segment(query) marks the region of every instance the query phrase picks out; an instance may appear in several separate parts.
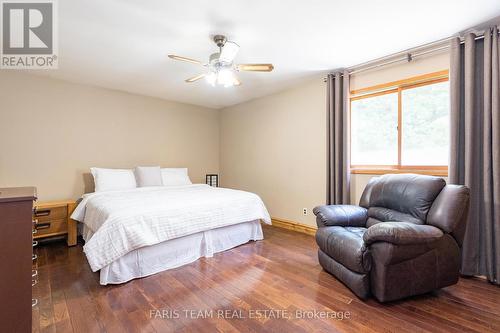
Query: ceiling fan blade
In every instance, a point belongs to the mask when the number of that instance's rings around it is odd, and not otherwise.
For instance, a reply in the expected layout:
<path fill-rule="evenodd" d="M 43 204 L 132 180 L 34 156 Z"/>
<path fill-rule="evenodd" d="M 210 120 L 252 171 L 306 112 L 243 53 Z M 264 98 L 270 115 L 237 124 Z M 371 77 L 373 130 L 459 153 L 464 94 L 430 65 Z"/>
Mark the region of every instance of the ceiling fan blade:
<path fill-rule="evenodd" d="M 227 41 L 222 48 L 221 55 L 220 53 L 219 60 L 224 62 L 231 63 L 235 58 L 239 50 L 239 45 L 234 42 L 228 41 Z"/>
<path fill-rule="evenodd" d="M 169 54 L 168 57 L 175 60 L 183 61 L 191 63 L 203 65 L 201 64 L 203 63 L 197 60 L 185 57 Z"/>
<path fill-rule="evenodd" d="M 202 74 L 200 74 L 196 76 L 186 79 L 185 82 L 190 83 L 194 82 L 201 79 L 205 77 L 207 75 L 204 73 Z"/>
<path fill-rule="evenodd" d="M 236 66 L 239 71 L 251 71 L 268 72 L 272 71 L 274 68 L 275 67 L 271 64 L 240 64 Z"/>

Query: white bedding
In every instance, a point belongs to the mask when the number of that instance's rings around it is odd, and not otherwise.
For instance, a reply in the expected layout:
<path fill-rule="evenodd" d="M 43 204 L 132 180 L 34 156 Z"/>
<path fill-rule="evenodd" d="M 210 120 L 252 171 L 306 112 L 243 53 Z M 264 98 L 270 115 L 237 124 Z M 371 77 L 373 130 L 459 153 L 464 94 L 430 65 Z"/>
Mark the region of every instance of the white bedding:
<path fill-rule="evenodd" d="M 224 251 L 246 243 L 250 241 L 256 241 L 264 239 L 260 221 L 250 221 L 197 233 L 190 235 L 166 241 L 158 244 L 137 249 L 130 252 L 106 266 L 100 270 L 100 284 L 102 285 L 123 283 L 136 278 L 140 278 L 191 263 L 202 257 L 211 257 L 216 253 Z"/>
<path fill-rule="evenodd" d="M 85 244 L 84 250 L 92 270 L 96 271 L 106 266 L 130 252 L 141 247 L 154 245 L 169 240 L 204 231 L 254 220 L 262 220 L 266 223 L 271 223 L 269 214 L 261 199 L 255 194 L 242 191 L 220 188 L 216 188 L 202 184 L 162 187 L 146 187 L 129 190 L 103 192 L 84 195 L 83 199 L 72 214 L 71 218 L 84 223 L 91 231 L 93 235 Z"/>

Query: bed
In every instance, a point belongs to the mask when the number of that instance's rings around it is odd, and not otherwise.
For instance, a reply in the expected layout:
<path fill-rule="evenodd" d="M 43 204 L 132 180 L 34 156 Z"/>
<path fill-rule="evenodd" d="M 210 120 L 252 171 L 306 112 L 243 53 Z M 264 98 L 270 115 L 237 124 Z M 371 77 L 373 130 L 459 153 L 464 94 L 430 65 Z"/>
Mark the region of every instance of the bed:
<path fill-rule="evenodd" d="M 260 197 L 253 193 L 223 188 L 217 188 L 202 184 L 192 184 L 179 186 L 158 186 L 92 193 L 84 195 L 71 217 L 83 224 L 84 251 L 93 272 L 100 271 L 100 281 L 101 285 L 123 283 L 135 278 L 143 277 L 190 263 L 201 257 L 209 257 L 217 253 L 251 241 L 263 240 L 263 235 L 260 221 L 271 225 L 270 216 Z"/>

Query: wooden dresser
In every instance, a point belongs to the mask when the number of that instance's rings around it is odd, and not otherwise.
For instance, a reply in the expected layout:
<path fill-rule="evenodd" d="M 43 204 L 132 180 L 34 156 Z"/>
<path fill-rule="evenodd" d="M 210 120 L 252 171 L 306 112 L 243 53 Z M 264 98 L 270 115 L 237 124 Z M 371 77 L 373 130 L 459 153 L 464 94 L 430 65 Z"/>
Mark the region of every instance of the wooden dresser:
<path fill-rule="evenodd" d="M 33 219 L 35 223 L 36 234 L 33 236 L 37 240 L 65 236 L 67 241 L 67 246 L 74 246 L 77 242 L 77 222 L 69 218 L 76 207 L 76 201 L 68 200 L 66 201 L 54 201 L 50 202 L 36 203 L 34 212 L 33 213 Z"/>
<path fill-rule="evenodd" d="M 36 200 L 36 187 L 23 187 L 21 188 L 0 188 L 0 276 L 0 331 L 5 332 L 31 332 L 32 310 L 32 278 L 33 248 L 32 216 L 34 200 Z"/>

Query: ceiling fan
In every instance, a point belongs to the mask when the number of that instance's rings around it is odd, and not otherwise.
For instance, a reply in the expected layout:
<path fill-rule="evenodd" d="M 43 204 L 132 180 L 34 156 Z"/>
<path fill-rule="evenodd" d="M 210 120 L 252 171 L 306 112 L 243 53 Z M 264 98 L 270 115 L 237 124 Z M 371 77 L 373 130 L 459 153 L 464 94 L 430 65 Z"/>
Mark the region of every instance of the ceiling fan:
<path fill-rule="evenodd" d="M 216 84 L 228 87 L 241 85 L 241 83 L 234 73 L 240 71 L 269 72 L 273 70 L 274 66 L 271 64 L 235 64 L 234 60 L 239 50 L 239 45 L 232 41 L 228 41 L 226 37 L 222 35 L 214 35 L 213 40 L 219 48 L 219 52 L 214 53 L 210 55 L 208 63 L 204 63 L 195 59 L 169 54 L 168 57 L 175 60 L 183 61 L 203 66 L 208 68 L 208 72 L 186 79 L 185 82 L 190 83 L 197 81 L 203 78 L 214 87 Z"/>

